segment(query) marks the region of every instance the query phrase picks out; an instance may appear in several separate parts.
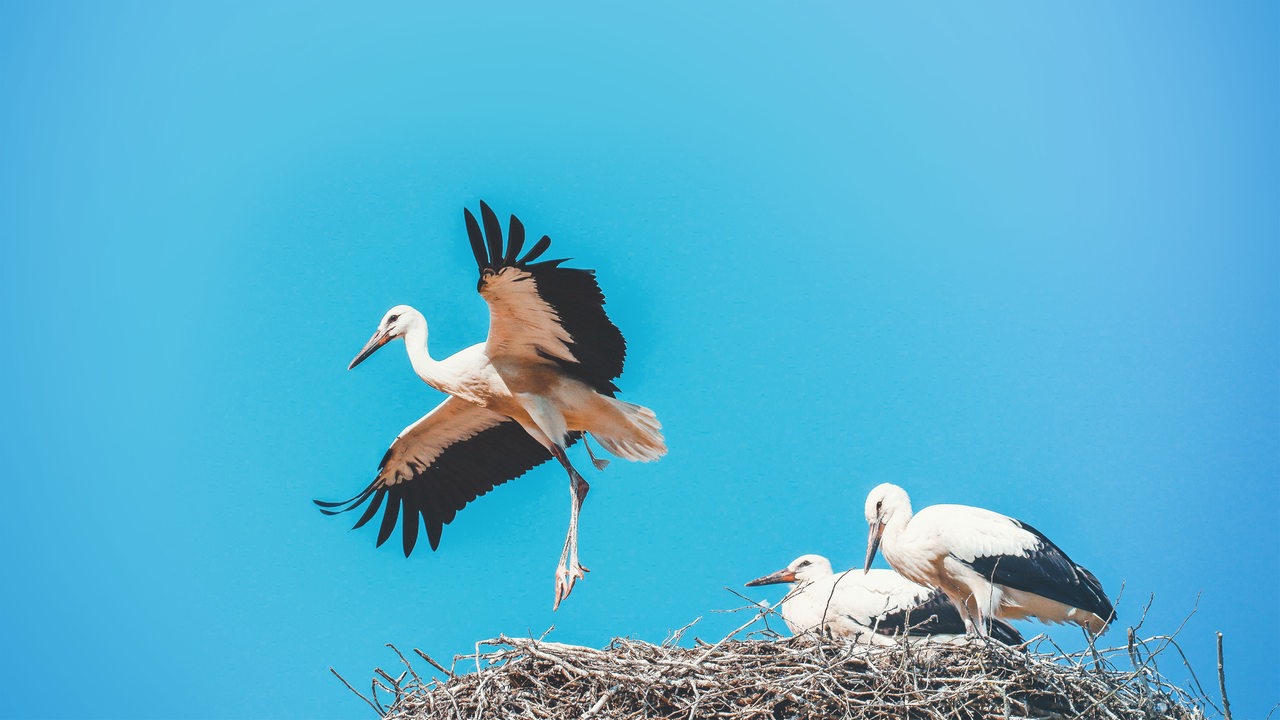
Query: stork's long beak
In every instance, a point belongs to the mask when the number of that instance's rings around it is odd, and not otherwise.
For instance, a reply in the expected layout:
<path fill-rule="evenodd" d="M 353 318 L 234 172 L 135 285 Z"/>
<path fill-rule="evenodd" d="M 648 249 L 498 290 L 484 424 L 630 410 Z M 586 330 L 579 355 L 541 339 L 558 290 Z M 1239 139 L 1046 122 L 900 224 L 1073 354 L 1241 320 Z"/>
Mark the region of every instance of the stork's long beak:
<path fill-rule="evenodd" d="M 883 531 L 883 523 L 879 520 L 874 521 L 876 522 L 871 523 L 868 540 L 866 560 L 864 566 L 864 575 L 868 572 L 879 548 Z"/>
<path fill-rule="evenodd" d="M 371 338 L 349 365 L 349 370 L 354 368 L 377 350 L 388 342 L 390 335 L 384 330 L 380 328 Z"/>
<path fill-rule="evenodd" d="M 751 587 L 782 583 L 788 583 L 796 581 L 794 572 L 789 569 L 784 569 L 776 572 L 745 583 L 745 587 Z"/>

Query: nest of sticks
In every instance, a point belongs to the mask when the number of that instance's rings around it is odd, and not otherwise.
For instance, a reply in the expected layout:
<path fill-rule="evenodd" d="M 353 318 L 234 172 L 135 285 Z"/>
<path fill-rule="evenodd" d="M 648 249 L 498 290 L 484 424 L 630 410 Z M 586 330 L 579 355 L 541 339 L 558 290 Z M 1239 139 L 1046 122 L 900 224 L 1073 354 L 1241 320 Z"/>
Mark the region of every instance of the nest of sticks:
<path fill-rule="evenodd" d="M 1042 636 L 1016 648 L 974 639 L 955 644 L 923 643 L 871 646 L 809 634 L 784 639 L 767 630 L 754 633 L 755 639 L 733 640 L 749 623 L 714 645 L 696 641 L 693 648 L 677 645 L 684 628 L 660 645 L 619 637 L 603 650 L 535 639 L 500 637 L 478 643 L 474 654 L 456 656 L 448 669 L 418 649 L 416 655 L 436 670 L 424 678 L 402 652 L 389 645 L 401 662 L 396 675 L 377 668 L 370 699 L 342 680 L 386 720 L 552 718 L 700 718 L 775 720 L 817 718 L 897 719 L 1096 718 L 1100 720 L 1201 719 L 1212 713 L 1230 718 L 1230 709 L 1218 710 L 1191 673 L 1196 693 L 1171 684 L 1158 671 L 1156 658 L 1171 647 L 1185 664 L 1185 658 L 1170 635 L 1138 640 L 1131 629 L 1126 646 L 1067 654 Z"/>

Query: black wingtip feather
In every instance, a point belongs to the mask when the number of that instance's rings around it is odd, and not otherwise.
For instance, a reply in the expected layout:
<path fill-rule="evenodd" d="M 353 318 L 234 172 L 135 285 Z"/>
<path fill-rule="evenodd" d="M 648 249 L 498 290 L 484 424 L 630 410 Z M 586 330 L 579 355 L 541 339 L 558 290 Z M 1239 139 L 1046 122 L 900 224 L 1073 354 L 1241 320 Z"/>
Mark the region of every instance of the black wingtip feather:
<path fill-rule="evenodd" d="M 503 265 L 511 265 L 516 261 L 523 246 L 525 235 L 525 230 L 523 225 L 513 213 L 510 217 L 507 241 L 507 250 L 504 256 Z"/>
<path fill-rule="evenodd" d="M 403 525 L 402 546 L 405 557 L 409 557 L 416 543 L 420 525 L 419 514 L 416 508 L 413 507 L 413 503 L 405 501 L 402 505 L 402 519 Z"/>
<path fill-rule="evenodd" d="M 479 269 L 482 271 L 490 266 L 489 258 L 487 254 L 484 241 L 479 224 L 474 216 L 469 209 L 464 208 L 464 216 L 471 246 Z"/>
<path fill-rule="evenodd" d="M 378 535 L 376 545 L 378 547 L 385 543 L 390 536 L 395 526 L 399 515 L 401 500 L 399 492 L 390 492 L 388 496 L 387 506 L 383 516 Z"/>
<path fill-rule="evenodd" d="M 353 526 L 352 529 L 357 529 L 365 525 L 377 512 L 385 498 L 387 491 L 384 489 L 378 491 L 369 505 L 359 519 Z"/>
<path fill-rule="evenodd" d="M 527 264 L 535 260 L 543 254 L 551 246 L 551 239 L 545 235 L 540 238 L 525 256 L 519 260 L 519 264 Z"/>
<path fill-rule="evenodd" d="M 484 201 L 480 201 L 481 216 L 488 250 L 488 255 L 491 261 L 490 267 L 496 267 L 498 259 L 503 257 L 503 240 L 501 226 L 495 213 Z"/>
<path fill-rule="evenodd" d="M 377 483 L 375 482 L 367 486 L 359 493 L 355 496 L 349 499 L 343 501 L 333 502 L 329 501 L 313 500 L 313 503 L 322 508 L 343 508 L 335 512 L 329 512 L 321 510 L 327 514 L 334 514 L 348 511 L 362 504 L 376 489 Z"/>
<path fill-rule="evenodd" d="M 439 523 L 432 523 L 427 526 L 427 530 L 428 540 L 432 551 L 438 550 L 442 534 L 443 525 Z"/>

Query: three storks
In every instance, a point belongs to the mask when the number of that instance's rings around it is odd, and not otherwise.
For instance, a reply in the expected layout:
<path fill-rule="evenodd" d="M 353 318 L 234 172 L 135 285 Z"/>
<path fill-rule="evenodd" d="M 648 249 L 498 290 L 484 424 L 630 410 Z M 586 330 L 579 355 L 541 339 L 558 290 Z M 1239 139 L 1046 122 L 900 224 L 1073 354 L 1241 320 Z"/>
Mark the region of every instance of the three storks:
<path fill-rule="evenodd" d="M 315 501 L 327 515 L 365 508 L 353 527 L 362 527 L 382 511 L 377 546 L 389 539 L 399 521 L 405 556 L 413 551 L 422 525 L 433 550 L 438 547 L 443 526 L 474 498 L 554 457 L 568 473 L 571 501 L 569 527 L 555 575 L 556 609 L 586 572 L 578 557 L 578 516 L 589 487 L 565 454 L 572 444 L 590 434 L 612 455 L 635 461 L 653 461 L 667 453 L 659 421 L 650 409 L 615 398 L 625 356 L 625 340 L 604 312 L 604 298 L 591 270 L 560 267 L 565 260 L 538 260 L 552 243 L 545 234 L 522 256 L 526 231 L 512 214 L 504 241 L 501 223 L 487 204 L 480 202 L 480 221 L 464 209 L 466 228 L 479 271 L 478 290 L 489 306 L 490 326 L 487 339 L 437 362 L 427 351 L 427 320 L 407 304 L 391 308 L 348 368 L 353 368 L 392 339 L 403 338 L 413 370 L 426 383 L 449 397 L 398 435 L 387 451 L 372 482 L 354 497 L 342 502 Z M 914 626 L 915 634 L 952 634 L 961 629 L 1015 643 L 1018 634 L 999 619 L 1034 617 L 1049 622 L 1073 622 L 1099 634 L 1115 614 L 1097 579 L 1031 526 L 985 509 L 956 505 L 929 506 L 914 516 L 905 490 L 885 483 L 870 493 L 864 509 L 870 532 L 863 578 L 834 574 L 825 558 L 804 555 L 785 569 L 748 584 L 799 583 L 782 608 L 792 631 L 810 625 L 878 636 L 912 633 L 912 615 L 930 624 Z M 867 573 L 878 549 L 896 573 Z M 607 463 L 590 456 L 598 469 Z"/>
<path fill-rule="evenodd" d="M 463 214 L 479 272 L 478 291 L 489 305 L 490 325 L 487 339 L 438 362 L 427 351 L 427 324 L 422 314 L 408 305 L 396 305 L 384 315 L 372 337 L 350 364 L 351 369 L 394 338 L 403 338 L 414 372 L 428 385 L 448 395 L 444 402 L 400 433 L 387 451 L 372 482 L 353 498 L 340 502 L 316 502 L 326 514 L 344 513 L 369 503 L 353 527 L 362 527 L 384 508 L 376 544 L 383 545 L 401 518 L 404 555 L 412 552 L 422 523 L 433 551 L 438 546 L 442 530 L 472 499 L 554 457 L 569 474 L 571 503 L 569 527 L 555 577 L 555 608 L 567 597 L 586 570 L 578 559 L 578 515 L 590 487 L 567 458 L 566 449 L 588 432 L 613 455 L 635 461 L 656 460 L 667 452 L 659 421 L 650 409 L 614 398 L 625 355 L 625 338 L 604 312 L 604 297 L 591 270 L 560 267 L 565 260 L 538 260 L 552 243 L 545 235 L 524 254 L 525 227 L 512 214 L 504 241 L 501 223 L 487 204 L 480 202 L 481 222 L 467 209 Z"/>

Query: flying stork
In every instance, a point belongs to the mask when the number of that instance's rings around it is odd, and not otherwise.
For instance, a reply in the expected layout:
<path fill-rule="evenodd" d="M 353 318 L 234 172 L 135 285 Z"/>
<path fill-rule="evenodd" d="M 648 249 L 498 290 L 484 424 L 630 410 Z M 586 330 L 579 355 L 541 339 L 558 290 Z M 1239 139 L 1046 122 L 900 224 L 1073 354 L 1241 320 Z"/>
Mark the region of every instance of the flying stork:
<path fill-rule="evenodd" d="M 890 570 L 873 570 L 865 574 L 851 570 L 835 574 L 828 558 L 808 553 L 797 558 L 782 570 L 746 583 L 747 587 L 784 583 L 795 583 L 780 605 L 782 618 L 794 636 L 817 628 L 834 636 L 851 638 L 856 642 L 879 645 L 893 644 L 898 636 L 944 640 L 963 635 L 967 629 L 964 620 L 943 593 L 913 582 Z M 1013 627 L 997 619 L 992 625 L 992 636 L 1005 644 L 1014 645 L 1022 642 L 1021 636 Z"/>
<path fill-rule="evenodd" d="M 384 506 L 377 546 L 388 540 L 401 516 L 403 551 L 408 557 L 417 542 L 421 516 L 431 548 L 437 550 L 442 530 L 472 499 L 554 457 L 569 474 L 571 510 L 567 536 L 556 572 L 554 610 L 566 598 L 587 570 L 578 561 L 578 513 L 590 487 L 567 458 L 566 449 L 588 432 L 611 454 L 632 461 L 653 461 L 667 453 L 659 422 L 651 409 L 616 399 L 615 379 L 622 373 L 626 341 L 604 311 L 604 298 L 592 270 L 560 267 L 565 260 L 538 260 L 552 243 L 545 235 L 522 256 L 526 231 L 514 214 L 510 218 L 505 245 L 500 221 L 487 204 L 480 202 L 481 221 L 464 209 L 466 228 L 479 270 L 478 291 L 489 305 L 490 325 L 487 339 L 438 362 L 427 351 L 427 324 L 421 312 L 404 304 L 391 308 L 348 368 L 353 368 L 394 338 L 403 338 L 413 370 L 425 383 L 449 396 L 425 416 L 403 430 L 389 447 L 372 482 L 353 498 L 340 502 L 315 501 L 326 515 L 336 515 L 369 503 L 353 528 L 364 526 Z M 591 457 L 599 469 L 607 463 Z"/>
<path fill-rule="evenodd" d="M 1076 623 L 1095 635 L 1104 631 L 1116 615 L 1096 576 L 1071 560 L 1061 549 L 1030 525 L 986 509 L 960 505 L 933 505 L 913 515 L 909 498 L 904 489 L 886 482 L 872 490 L 865 503 L 865 516 L 870 528 L 864 571 L 868 571 L 879 548 L 893 568 L 912 581 L 942 590 L 957 608 L 971 633 L 986 636 L 989 625 L 997 618 L 1022 619 L 1030 616 L 1049 623 Z"/>

